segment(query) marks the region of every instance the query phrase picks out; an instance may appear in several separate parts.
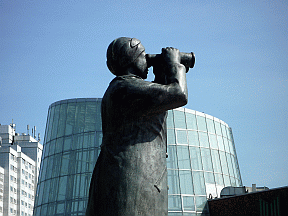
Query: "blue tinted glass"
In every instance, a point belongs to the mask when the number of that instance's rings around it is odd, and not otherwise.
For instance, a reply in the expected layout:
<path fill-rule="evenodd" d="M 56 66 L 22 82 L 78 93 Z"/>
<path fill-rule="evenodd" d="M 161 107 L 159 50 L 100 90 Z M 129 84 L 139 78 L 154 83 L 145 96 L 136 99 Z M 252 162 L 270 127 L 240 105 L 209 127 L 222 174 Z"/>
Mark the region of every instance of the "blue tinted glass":
<path fill-rule="evenodd" d="M 60 112 L 59 119 L 58 128 L 57 137 L 61 137 L 64 136 L 65 130 L 66 116 L 67 104 L 65 103 L 66 104 L 61 104 L 60 108 Z"/>
<path fill-rule="evenodd" d="M 186 129 L 186 125 L 185 116 L 184 112 L 180 111 L 174 110 L 174 114 L 175 128 L 179 128 Z"/>
<path fill-rule="evenodd" d="M 192 171 L 193 175 L 194 189 L 195 195 L 206 195 L 204 180 L 203 172 L 199 171 Z"/>
<path fill-rule="evenodd" d="M 224 137 L 227 137 L 226 128 L 226 126 L 222 124 L 219 125 L 221 125 L 222 133 Z"/>
<path fill-rule="evenodd" d="M 175 132 L 174 129 L 168 129 L 167 132 L 167 143 L 170 144 L 176 144 Z"/>
<path fill-rule="evenodd" d="M 45 132 L 48 134 L 46 136 L 47 139 L 46 142 L 50 141 L 51 139 L 52 126 L 53 122 L 54 114 L 55 106 L 51 107 L 49 111 L 50 111 L 49 114 L 50 114 L 49 117 L 49 124 L 47 129 L 49 130 Z"/>
<path fill-rule="evenodd" d="M 219 151 L 220 158 L 221 164 L 222 169 L 223 173 L 228 175 L 229 174 L 228 169 L 227 161 L 225 153 L 221 151 Z"/>
<path fill-rule="evenodd" d="M 214 121 L 216 132 L 216 134 L 222 136 L 222 133 L 220 123 L 216 121 Z"/>
<path fill-rule="evenodd" d="M 202 148 L 201 149 L 201 154 L 203 166 L 203 169 L 206 171 L 213 171 L 211 158 L 210 149 Z"/>
<path fill-rule="evenodd" d="M 188 113 L 186 111 L 186 119 L 187 125 L 187 129 L 190 129 L 197 130 L 196 116 L 194 114 Z"/>
<path fill-rule="evenodd" d="M 177 144 L 188 144 L 187 137 L 187 135 L 186 130 L 176 130 L 177 132 Z"/>
<path fill-rule="evenodd" d="M 195 208 L 194 197 L 190 196 L 185 196 L 181 197 L 183 198 L 183 205 L 184 211 L 195 211 Z"/>
<path fill-rule="evenodd" d="M 198 212 L 202 212 L 206 210 L 207 209 L 206 205 L 207 201 L 206 197 L 201 197 L 203 196 L 199 197 L 201 196 L 197 196 L 195 197 L 196 205 L 196 211 Z"/>
<path fill-rule="evenodd" d="M 57 134 L 58 125 L 59 117 L 60 109 L 60 105 L 56 106 L 55 105 L 54 116 L 52 126 L 52 128 L 51 139 L 55 139 Z"/>
<path fill-rule="evenodd" d="M 178 211 L 182 210 L 181 199 L 180 195 L 169 195 L 168 198 L 168 210 L 171 211 Z"/>
<path fill-rule="evenodd" d="M 225 175 L 223 175 L 223 178 L 225 187 L 230 186 L 231 186 L 231 184 L 229 176 Z"/>
<path fill-rule="evenodd" d="M 190 146 L 189 149 L 190 149 L 191 165 L 193 170 L 201 170 L 203 169 L 202 164 L 200 150 L 200 148 L 196 147 L 194 147 Z"/>
<path fill-rule="evenodd" d="M 212 160 L 214 171 L 215 172 L 221 173 L 222 172 L 221 167 L 220 161 L 219 154 L 217 150 L 211 150 Z"/>
<path fill-rule="evenodd" d="M 209 140 L 211 149 L 212 148 L 218 149 L 217 138 L 216 140 L 216 135 L 212 134 L 209 134 Z"/>
<path fill-rule="evenodd" d="M 69 103 L 68 106 L 67 111 L 66 126 L 65 131 L 65 135 L 69 135 L 72 134 L 73 128 L 75 124 L 75 119 L 76 107 L 76 103 Z"/>
<path fill-rule="evenodd" d="M 205 147 L 209 147 L 208 134 L 204 132 L 199 132 L 199 134 L 200 146 Z"/>
<path fill-rule="evenodd" d="M 168 194 L 180 194 L 180 192 L 179 177 L 178 170 L 169 170 L 168 168 L 167 172 L 168 170 L 168 185 L 169 187 Z"/>
<path fill-rule="evenodd" d="M 86 107 L 85 122 L 85 126 L 84 131 L 86 132 L 91 131 L 95 131 L 96 129 L 96 114 L 99 109 L 95 103 L 96 102 L 86 102 Z"/>
<path fill-rule="evenodd" d="M 80 102 L 82 103 L 77 103 L 76 106 L 76 113 L 75 124 L 73 129 L 73 133 L 79 133 L 84 132 L 85 123 L 85 119 L 86 107 L 85 102 Z"/>
<path fill-rule="evenodd" d="M 199 141 L 198 132 L 196 131 L 188 131 L 188 133 L 189 145 L 198 146 L 199 146 Z"/>
<path fill-rule="evenodd" d="M 205 118 L 206 117 L 198 116 L 197 117 L 198 130 L 205 131 L 207 131 L 206 123 Z"/>
<path fill-rule="evenodd" d="M 172 110 L 168 110 L 167 121 L 167 128 L 174 128 L 174 124 L 173 111 Z"/>
<path fill-rule="evenodd" d="M 178 157 L 178 161 L 179 169 L 191 169 L 190 165 L 190 161 L 189 154 L 188 146 L 179 146 L 178 144 L 177 149 Z"/>
<path fill-rule="evenodd" d="M 179 170 L 180 181 L 181 193 L 182 194 L 192 194 L 190 195 L 194 194 L 192 180 L 192 172 L 190 171 Z"/>
<path fill-rule="evenodd" d="M 227 150 L 225 151 L 230 153 L 230 149 L 229 144 L 227 138 L 223 137 L 222 137 L 225 150 Z"/>
<path fill-rule="evenodd" d="M 176 146 L 170 145 L 168 145 L 168 153 L 167 164 L 167 168 L 176 169 L 178 169 L 177 157 L 176 150 Z"/>
<path fill-rule="evenodd" d="M 206 118 L 207 125 L 208 131 L 209 132 L 214 134 L 215 132 L 214 121 L 212 119 Z"/>
<path fill-rule="evenodd" d="M 232 165 L 233 167 L 231 159 L 231 155 L 228 153 L 226 153 L 227 162 L 229 171 L 229 175 L 232 176 L 234 176 L 234 171 Z"/>
<path fill-rule="evenodd" d="M 50 142 L 50 144 L 49 155 L 53 155 L 55 152 L 55 145 L 56 141 L 54 140 Z"/>
<path fill-rule="evenodd" d="M 217 138 L 219 150 L 225 151 L 223 140 L 222 136 L 217 136 Z"/>
<path fill-rule="evenodd" d="M 215 178 L 216 184 L 220 185 L 224 185 L 223 176 L 220 174 L 215 174 Z"/>

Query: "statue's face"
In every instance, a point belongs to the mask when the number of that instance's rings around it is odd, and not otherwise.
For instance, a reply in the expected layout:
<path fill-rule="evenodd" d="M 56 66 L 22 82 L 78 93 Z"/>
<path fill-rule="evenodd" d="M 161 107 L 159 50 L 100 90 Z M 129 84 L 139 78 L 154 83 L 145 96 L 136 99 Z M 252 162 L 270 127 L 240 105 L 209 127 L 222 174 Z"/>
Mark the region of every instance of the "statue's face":
<path fill-rule="evenodd" d="M 135 75 L 137 75 L 144 79 L 146 79 L 148 74 L 148 67 L 147 65 L 146 54 L 144 50 L 140 55 L 134 62 Z"/>

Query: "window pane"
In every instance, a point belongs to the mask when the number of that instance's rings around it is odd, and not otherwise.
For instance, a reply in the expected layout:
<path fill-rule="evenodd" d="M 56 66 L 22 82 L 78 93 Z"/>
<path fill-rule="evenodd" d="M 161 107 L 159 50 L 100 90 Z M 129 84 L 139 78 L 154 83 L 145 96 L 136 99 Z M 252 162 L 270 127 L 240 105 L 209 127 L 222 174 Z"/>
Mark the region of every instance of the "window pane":
<path fill-rule="evenodd" d="M 57 141 L 54 140 L 50 142 L 49 155 L 50 156 L 54 154 L 55 152 L 55 142 Z"/>
<path fill-rule="evenodd" d="M 55 154 L 59 153 L 63 151 L 63 136 L 62 138 L 56 139 L 55 148 Z"/>
<path fill-rule="evenodd" d="M 70 150 L 72 147 L 72 137 L 70 136 L 66 137 L 64 139 L 64 147 L 63 151 L 65 152 L 66 151 L 70 151 Z"/>
<path fill-rule="evenodd" d="M 226 127 L 225 125 L 221 124 L 220 123 L 221 127 L 223 136 L 227 138 Z"/>
<path fill-rule="evenodd" d="M 224 185 L 223 176 L 220 174 L 214 174 L 215 176 L 215 180 L 217 185 Z"/>
<path fill-rule="evenodd" d="M 225 187 L 230 186 L 231 186 L 231 184 L 229 176 L 225 175 L 223 175 L 223 178 Z"/>
<path fill-rule="evenodd" d="M 204 147 L 208 147 L 209 148 L 208 134 L 204 132 L 199 132 L 199 134 L 200 146 Z"/>
<path fill-rule="evenodd" d="M 177 144 L 188 144 L 186 130 L 176 130 L 177 132 Z"/>
<path fill-rule="evenodd" d="M 232 165 L 231 157 L 229 153 L 226 153 L 227 162 L 229 171 L 229 175 L 232 176 L 234 176 L 234 171 Z"/>
<path fill-rule="evenodd" d="M 56 105 L 58 106 L 55 106 L 54 115 L 52 126 L 51 140 L 56 138 L 58 126 L 59 115 L 60 111 L 60 105 Z"/>
<path fill-rule="evenodd" d="M 168 194 L 180 194 L 180 192 L 179 177 L 178 170 L 169 170 L 168 168 L 167 172 L 168 170 L 168 185 L 169 187 Z"/>
<path fill-rule="evenodd" d="M 230 149 L 229 144 L 227 138 L 221 137 L 223 138 L 223 142 L 225 150 L 225 151 L 230 153 Z"/>
<path fill-rule="evenodd" d="M 223 140 L 222 136 L 217 136 L 217 138 L 219 150 L 225 151 Z"/>
<path fill-rule="evenodd" d="M 168 197 L 168 207 L 169 211 L 181 211 L 182 209 L 181 203 L 181 199 L 180 195 L 171 195 L 169 196 Z"/>
<path fill-rule="evenodd" d="M 187 125 L 187 129 L 190 129 L 197 130 L 196 116 L 195 115 L 190 113 L 186 113 L 186 119 Z"/>
<path fill-rule="evenodd" d="M 208 131 L 209 132 L 214 134 L 215 132 L 214 121 L 212 119 L 206 118 L 207 125 Z"/>
<path fill-rule="evenodd" d="M 212 159 L 214 171 L 215 172 L 221 173 L 222 172 L 221 167 L 219 156 L 219 154 L 217 150 L 211 150 Z"/>
<path fill-rule="evenodd" d="M 82 103 L 77 103 L 76 106 L 76 113 L 75 124 L 73 129 L 73 133 L 79 133 L 84 132 L 85 120 L 85 115 L 86 109 L 85 102 L 80 102 Z"/>
<path fill-rule="evenodd" d="M 195 197 L 196 205 L 196 211 L 199 212 L 203 212 L 208 211 L 205 209 L 207 209 L 206 205 L 207 201 L 206 197 L 201 197 L 203 196 L 199 197 L 201 196 L 197 196 Z"/>
<path fill-rule="evenodd" d="M 216 134 L 222 136 L 222 133 L 220 123 L 216 121 L 214 121 L 216 132 Z"/>
<path fill-rule="evenodd" d="M 62 158 L 61 171 L 61 175 L 68 175 L 69 171 L 68 173 L 69 170 L 68 168 L 69 166 L 70 159 L 70 155 L 69 153 L 65 153 L 67 154 L 64 154 Z"/>
<path fill-rule="evenodd" d="M 57 137 L 61 137 L 64 136 L 65 128 L 66 118 L 67 104 L 65 103 L 66 104 L 61 104 L 60 109 L 59 121 L 58 126 L 59 124 L 58 128 Z"/>
<path fill-rule="evenodd" d="M 190 196 L 183 196 L 183 203 L 184 211 L 195 211 L 194 197 Z"/>
<path fill-rule="evenodd" d="M 206 117 L 198 116 L 197 117 L 198 130 L 205 131 L 207 131 L 206 123 L 205 118 Z"/>
<path fill-rule="evenodd" d="M 204 180 L 203 172 L 197 171 L 193 171 L 193 175 L 194 189 L 195 195 L 206 195 Z"/>
<path fill-rule="evenodd" d="M 188 146 L 177 146 L 178 160 L 179 169 L 191 169 L 190 165 L 190 161 L 189 154 Z"/>
<path fill-rule="evenodd" d="M 203 169 L 206 171 L 213 171 L 211 158 L 210 149 L 201 148 L 201 154 L 203 166 Z"/>
<path fill-rule="evenodd" d="M 174 169 L 178 169 L 177 157 L 176 150 L 176 146 L 170 145 L 168 145 L 168 153 L 167 164 L 167 168 Z"/>
<path fill-rule="evenodd" d="M 167 132 L 167 143 L 170 144 L 176 144 L 175 132 L 174 129 L 168 129 Z"/>
<path fill-rule="evenodd" d="M 215 183 L 214 174 L 211 172 L 204 172 L 205 183 L 206 187 L 206 194 L 209 198 L 210 194 L 214 197 L 218 196 L 217 195 L 216 187 Z"/>
<path fill-rule="evenodd" d="M 221 151 L 219 151 L 220 158 L 221 164 L 222 169 L 223 173 L 228 175 L 229 174 L 228 169 L 228 167 L 225 153 Z"/>
<path fill-rule="evenodd" d="M 67 176 L 62 176 L 64 177 L 60 177 L 59 184 L 58 200 L 58 201 L 61 200 L 65 200 L 66 190 L 67 180 Z"/>
<path fill-rule="evenodd" d="M 70 103 L 68 104 L 67 113 L 66 126 L 65 131 L 65 135 L 71 135 L 73 130 L 73 126 L 75 125 L 75 117 L 76 107 L 76 103 Z"/>
<path fill-rule="evenodd" d="M 211 149 L 212 148 L 218 149 L 217 138 L 216 140 L 216 135 L 212 134 L 209 134 L 209 140 Z"/>
<path fill-rule="evenodd" d="M 189 145 L 198 146 L 199 146 L 199 142 L 198 133 L 197 131 L 188 131 Z"/>
<path fill-rule="evenodd" d="M 174 128 L 174 122 L 173 111 L 172 110 L 168 110 L 167 121 L 167 128 Z"/>
<path fill-rule="evenodd" d="M 95 131 L 96 129 L 96 119 L 97 107 L 98 109 L 97 104 L 94 103 L 96 102 L 86 102 L 86 109 L 85 122 L 85 126 L 84 131 L 86 132 L 91 131 Z"/>
<path fill-rule="evenodd" d="M 175 128 L 179 128 L 186 129 L 186 125 L 185 116 L 184 112 L 175 110 L 173 111 L 174 113 L 175 119 L 174 117 L 175 124 Z"/>
<path fill-rule="evenodd" d="M 181 194 L 192 194 L 190 195 L 194 194 L 193 188 L 192 177 L 192 172 L 190 171 L 179 170 L 180 180 Z"/>
<path fill-rule="evenodd" d="M 201 170 L 203 169 L 202 164 L 200 150 L 200 148 L 196 147 L 194 147 L 190 146 L 189 149 L 190 149 L 191 165 L 193 170 Z"/>

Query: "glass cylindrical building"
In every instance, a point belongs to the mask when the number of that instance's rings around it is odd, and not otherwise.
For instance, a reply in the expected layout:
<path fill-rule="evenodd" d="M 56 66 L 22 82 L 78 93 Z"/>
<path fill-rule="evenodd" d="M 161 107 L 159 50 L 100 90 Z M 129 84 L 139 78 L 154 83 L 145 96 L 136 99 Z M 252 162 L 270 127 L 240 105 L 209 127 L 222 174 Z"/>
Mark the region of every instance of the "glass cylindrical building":
<path fill-rule="evenodd" d="M 84 215 L 88 199 L 88 193 L 93 169 L 99 154 L 102 140 L 101 115 L 101 99 L 91 98 L 62 100 L 54 103 L 49 106 L 44 141 L 44 147 L 35 203 L 34 216 L 55 215 Z M 242 186 L 241 178 L 231 129 L 226 123 L 212 116 L 185 108 L 179 108 L 168 111 L 167 127 L 168 131 L 168 156 L 167 160 L 169 193 L 168 198 L 169 216 L 187 215 L 209 215 L 207 204 L 207 199 L 213 197 L 220 197 L 220 192 L 223 187 L 230 186 Z"/>

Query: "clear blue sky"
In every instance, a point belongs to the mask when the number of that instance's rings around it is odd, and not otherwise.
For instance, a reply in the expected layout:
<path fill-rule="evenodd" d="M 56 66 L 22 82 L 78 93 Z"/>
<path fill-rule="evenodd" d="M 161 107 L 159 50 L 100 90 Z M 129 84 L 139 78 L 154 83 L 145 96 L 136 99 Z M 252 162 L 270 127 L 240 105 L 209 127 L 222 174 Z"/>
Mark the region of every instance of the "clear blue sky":
<path fill-rule="evenodd" d="M 43 139 L 48 108 L 50 104 L 58 100 L 82 97 L 102 97 L 113 76 L 106 67 L 106 48 L 112 40 L 121 36 L 135 37 L 141 40 L 145 47 L 147 53 L 159 53 L 162 47 L 173 46 L 184 52 L 193 51 L 196 55 L 196 65 L 187 75 L 189 91 L 189 100 L 187 108 L 207 113 L 225 121 L 233 130 L 240 168 L 244 185 L 249 186 L 253 183 L 272 188 L 288 185 L 288 142 L 288 117 L 287 113 L 288 59 L 288 1 L 207 1 L 191 0 L 173 1 L 167 0 L 155 1 L 80 1 L 0 0 L 0 124 L 10 124 L 13 118 L 19 133 L 26 132 L 26 125 L 36 126 Z M 154 76 L 150 75 L 147 79 L 152 80 Z"/>

